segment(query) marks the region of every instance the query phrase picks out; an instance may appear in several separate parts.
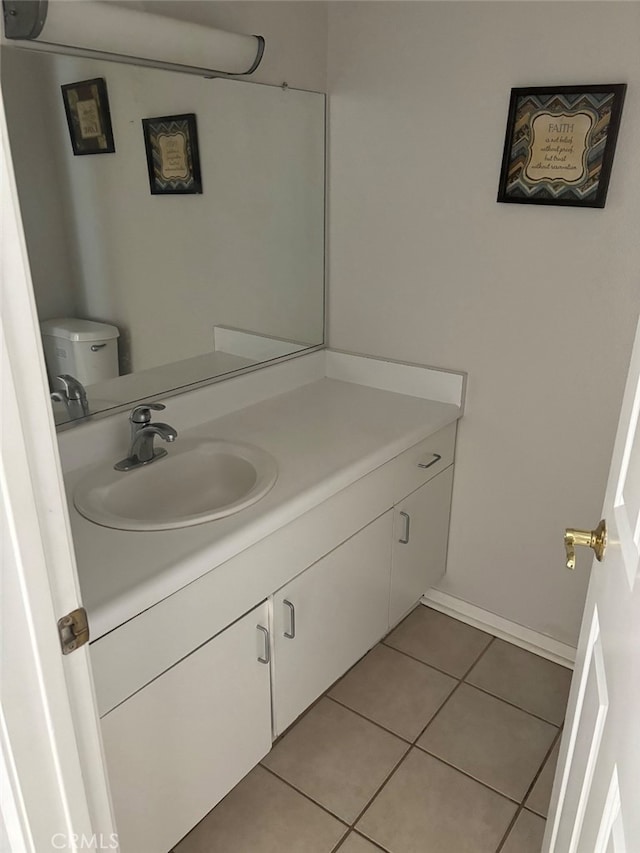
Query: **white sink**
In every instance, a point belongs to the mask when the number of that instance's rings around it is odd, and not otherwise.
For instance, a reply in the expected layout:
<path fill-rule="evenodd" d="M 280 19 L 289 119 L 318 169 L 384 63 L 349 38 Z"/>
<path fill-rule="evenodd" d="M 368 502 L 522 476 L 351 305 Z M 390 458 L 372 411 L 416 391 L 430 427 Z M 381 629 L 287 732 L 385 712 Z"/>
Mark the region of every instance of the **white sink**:
<path fill-rule="evenodd" d="M 261 449 L 248 444 L 219 440 L 178 438 L 169 448 L 169 455 L 150 464 L 125 472 L 117 471 L 108 463 L 88 473 L 78 484 L 74 493 L 74 506 L 84 516 L 95 523 L 116 529 L 141 531 L 162 530 L 191 526 L 215 520 L 235 513 L 255 503 L 272 488 L 277 478 L 277 465 L 272 456 Z"/>

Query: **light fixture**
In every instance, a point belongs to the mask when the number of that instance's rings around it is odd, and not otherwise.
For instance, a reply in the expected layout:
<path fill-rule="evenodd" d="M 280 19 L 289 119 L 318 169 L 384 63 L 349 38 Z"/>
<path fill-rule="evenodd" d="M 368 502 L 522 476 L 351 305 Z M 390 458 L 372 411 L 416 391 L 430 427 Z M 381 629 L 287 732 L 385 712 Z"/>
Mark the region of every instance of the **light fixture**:
<path fill-rule="evenodd" d="M 176 68 L 205 76 L 250 74 L 259 66 L 264 50 L 264 39 L 260 36 L 238 34 L 135 10 L 99 0 L 3 0 L 5 39 L 26 42 L 43 49 L 65 48 L 64 52 L 72 52 L 115 60 Z"/>

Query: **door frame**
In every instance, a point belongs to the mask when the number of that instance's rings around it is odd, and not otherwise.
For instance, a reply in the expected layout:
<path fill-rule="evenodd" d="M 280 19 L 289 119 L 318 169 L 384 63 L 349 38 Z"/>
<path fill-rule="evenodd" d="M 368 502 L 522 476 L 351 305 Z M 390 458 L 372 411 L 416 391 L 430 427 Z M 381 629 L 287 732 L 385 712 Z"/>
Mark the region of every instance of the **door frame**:
<path fill-rule="evenodd" d="M 13 849 L 40 852 L 47 849 L 76 850 L 117 849 L 88 645 L 63 657 L 57 630 L 57 619 L 82 605 L 62 474 L 15 179 L 10 153 L 4 105 L 0 96 L 0 384 L 0 411 L 2 418 L 0 465 L 2 508 L 2 715 L 0 719 L 1 822 Z"/>

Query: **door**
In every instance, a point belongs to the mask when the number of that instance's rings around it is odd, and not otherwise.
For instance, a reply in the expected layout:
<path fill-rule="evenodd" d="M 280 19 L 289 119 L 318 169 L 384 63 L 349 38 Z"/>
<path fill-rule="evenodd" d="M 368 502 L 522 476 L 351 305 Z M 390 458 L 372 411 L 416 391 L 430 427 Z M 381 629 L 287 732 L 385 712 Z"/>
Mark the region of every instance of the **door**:
<path fill-rule="evenodd" d="M 273 662 L 274 734 L 279 735 L 328 687 L 373 646 L 388 631 L 388 613 L 392 515 L 389 510 L 281 589 L 274 597 L 274 658 Z"/>
<path fill-rule="evenodd" d="M 102 720 L 104 747 L 122 853 L 165 853 L 185 835 L 267 754 L 271 747 L 271 715 L 269 658 L 268 605 L 264 603 L 251 611 L 110 712 Z"/>
<path fill-rule="evenodd" d="M 593 562 L 561 750 L 543 848 L 546 853 L 635 853 L 640 850 L 640 809 L 637 804 L 640 790 L 640 427 L 640 329 L 639 325 L 628 375 L 603 510 L 608 527 L 608 545 L 602 562 Z M 588 552 L 577 553 L 577 570 L 588 571 L 592 555 Z"/>
<path fill-rule="evenodd" d="M 392 571 L 389 617 L 390 626 L 395 625 L 445 573 L 449 527 L 449 522 L 454 466 L 451 466 L 414 492 L 398 505 L 394 511 Z"/>
<path fill-rule="evenodd" d="M 102 761 L 98 714 L 94 698 L 87 645 L 63 658 L 55 624 L 60 617 L 81 605 L 60 466 L 13 171 L 9 151 L 3 105 L 0 99 L 0 315 L 1 444 L 0 457 L 0 528 L 2 575 L 0 631 L 2 686 L 0 729 L 0 842 L 7 842 L 12 850 L 33 853 L 54 849 L 95 849 L 99 839 L 106 849 L 116 850 L 107 784 Z"/>

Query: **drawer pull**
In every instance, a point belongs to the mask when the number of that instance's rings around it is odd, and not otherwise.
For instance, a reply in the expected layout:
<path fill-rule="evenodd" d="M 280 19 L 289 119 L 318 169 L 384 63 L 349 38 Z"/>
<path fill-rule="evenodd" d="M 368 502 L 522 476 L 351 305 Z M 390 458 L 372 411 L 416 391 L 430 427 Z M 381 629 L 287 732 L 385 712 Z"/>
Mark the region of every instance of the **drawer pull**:
<path fill-rule="evenodd" d="M 258 624 L 256 629 L 264 634 L 264 657 L 258 656 L 257 660 L 262 664 L 270 664 L 270 652 L 269 633 L 268 629 L 263 626 Z"/>
<path fill-rule="evenodd" d="M 294 639 L 296 634 L 295 613 L 295 607 L 291 601 L 284 599 L 283 604 L 290 610 L 290 628 L 289 632 L 284 631 L 284 637 L 288 639 Z"/>
<path fill-rule="evenodd" d="M 423 462 L 418 463 L 418 467 L 423 469 L 427 469 L 431 467 L 439 461 L 440 461 L 442 457 L 441 454 L 433 453 L 432 455 L 433 457 L 431 461 L 427 463 Z"/>
<path fill-rule="evenodd" d="M 404 536 L 397 540 L 402 544 L 409 544 L 410 528 L 410 515 L 402 510 L 400 513 L 400 517 L 404 519 L 405 525 Z"/>

